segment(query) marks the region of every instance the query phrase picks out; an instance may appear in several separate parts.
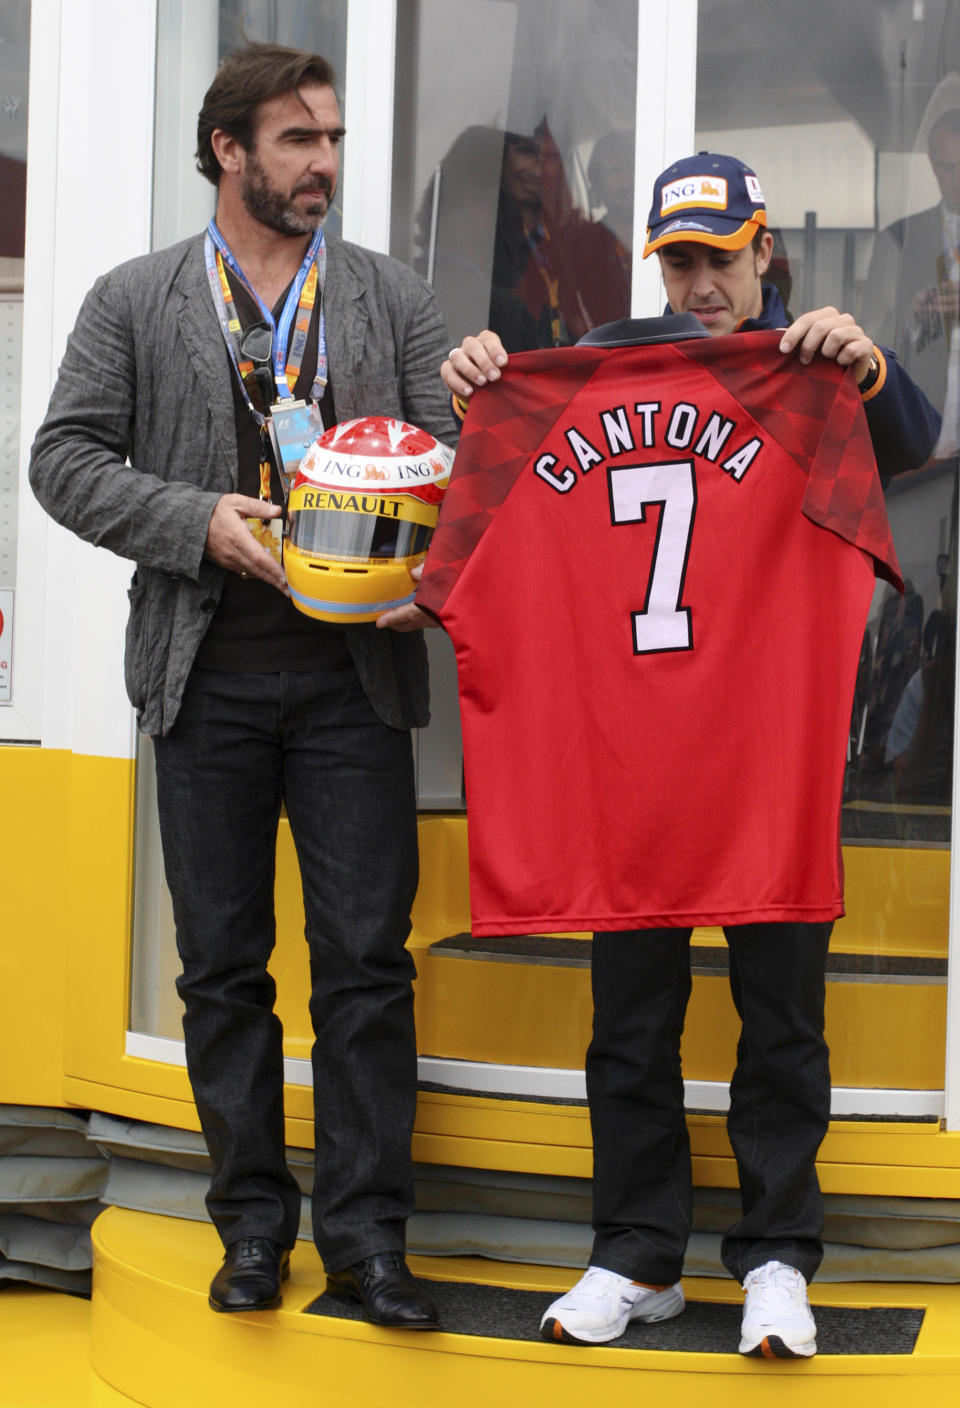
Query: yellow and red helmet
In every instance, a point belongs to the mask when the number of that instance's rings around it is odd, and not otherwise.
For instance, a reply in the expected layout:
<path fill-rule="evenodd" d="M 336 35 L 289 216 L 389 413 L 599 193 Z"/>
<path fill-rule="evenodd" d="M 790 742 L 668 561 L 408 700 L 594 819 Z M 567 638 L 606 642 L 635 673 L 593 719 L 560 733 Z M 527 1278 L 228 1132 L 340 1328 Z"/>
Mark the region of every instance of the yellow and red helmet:
<path fill-rule="evenodd" d="M 294 604 L 303 613 L 322 620 L 347 624 L 372 621 L 385 611 L 412 601 L 416 586 L 410 571 L 424 560 L 448 480 L 454 452 L 425 431 L 388 417 L 367 417 L 338 424 L 319 436 L 300 462 L 288 500 L 288 532 L 284 546 L 284 568 Z"/>

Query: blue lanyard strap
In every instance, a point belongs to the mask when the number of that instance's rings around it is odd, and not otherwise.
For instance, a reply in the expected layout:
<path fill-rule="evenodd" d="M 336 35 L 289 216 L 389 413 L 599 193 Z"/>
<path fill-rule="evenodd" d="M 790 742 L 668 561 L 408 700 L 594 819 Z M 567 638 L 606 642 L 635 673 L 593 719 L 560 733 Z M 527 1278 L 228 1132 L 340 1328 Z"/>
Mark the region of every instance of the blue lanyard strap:
<path fill-rule="evenodd" d="M 234 311 L 227 308 L 219 266 L 221 260 L 255 301 L 273 336 L 271 354 L 278 399 L 292 399 L 291 377 L 295 386 L 306 343 L 315 288 L 319 287 L 321 299 L 316 368 L 310 399 L 321 401 L 328 377 L 325 326 L 322 298 L 326 264 L 326 250 L 322 227 L 317 228 L 286 298 L 278 324 L 243 272 L 212 218 L 207 229 L 204 245 L 207 271 L 221 327 L 233 363 L 242 382 L 239 347 L 240 327 Z M 248 406 L 260 422 L 263 418 L 257 414 L 243 388 Z"/>

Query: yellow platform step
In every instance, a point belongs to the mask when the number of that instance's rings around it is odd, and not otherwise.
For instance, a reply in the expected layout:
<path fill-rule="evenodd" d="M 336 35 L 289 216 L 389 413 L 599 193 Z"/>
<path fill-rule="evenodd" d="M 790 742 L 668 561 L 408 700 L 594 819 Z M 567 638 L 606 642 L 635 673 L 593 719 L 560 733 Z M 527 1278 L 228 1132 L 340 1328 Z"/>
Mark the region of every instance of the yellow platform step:
<path fill-rule="evenodd" d="M 90 1338 L 91 1304 L 84 1299 L 43 1289 L 9 1284 L 0 1288 L 0 1405 L 4 1408 L 123 1408 L 134 1401 L 116 1391 L 95 1374 L 90 1365 Z"/>
<path fill-rule="evenodd" d="M 281 1310 L 249 1315 L 216 1315 L 207 1308 L 207 1286 L 221 1254 L 211 1227 L 111 1208 L 94 1224 L 95 1270 L 91 1322 L 91 1362 L 98 1376 L 117 1393 L 148 1408 L 302 1408 L 341 1404 L 356 1408 L 577 1408 L 586 1402 L 644 1401 L 765 1408 L 775 1390 L 778 1404 L 883 1408 L 902 1408 L 905 1391 L 923 1395 L 929 1404 L 954 1402 L 960 1389 L 960 1287 L 813 1285 L 813 1305 L 855 1308 L 916 1307 L 924 1317 L 911 1354 L 823 1354 L 808 1362 L 767 1363 L 728 1353 L 693 1353 L 608 1346 L 592 1349 L 454 1333 L 387 1331 L 355 1321 L 303 1313 L 325 1288 L 321 1263 L 310 1246 L 297 1245 Z M 567 1271 L 465 1259 L 412 1258 L 415 1273 L 430 1278 L 554 1294 L 570 1285 Z M 736 1304 L 741 1294 L 732 1282 L 699 1280 L 685 1284 L 689 1301 Z"/>

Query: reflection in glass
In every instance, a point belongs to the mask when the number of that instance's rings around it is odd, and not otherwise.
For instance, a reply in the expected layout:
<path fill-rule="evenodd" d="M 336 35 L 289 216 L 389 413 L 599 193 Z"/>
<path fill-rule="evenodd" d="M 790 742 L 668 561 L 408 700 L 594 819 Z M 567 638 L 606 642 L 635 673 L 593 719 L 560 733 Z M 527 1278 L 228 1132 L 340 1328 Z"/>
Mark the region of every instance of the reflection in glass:
<path fill-rule="evenodd" d="M 0 589 L 16 587 L 20 418 L 19 414 L 24 266 L 28 64 L 30 16 L 30 0 L 9 0 L 0 14 L 0 549 Z"/>
<path fill-rule="evenodd" d="M 859 772 L 850 791 L 857 796 L 891 800 L 897 810 L 899 835 L 909 840 L 946 839 L 952 786 L 953 723 L 956 623 L 956 538 L 958 451 L 960 441 L 960 326 L 957 319 L 960 265 L 960 76 L 952 66 L 960 64 L 960 34 L 954 33 L 953 55 L 942 52 L 938 59 L 952 67 L 937 82 L 921 84 L 927 100 L 919 122 L 892 169 L 887 161 L 883 207 L 889 211 L 894 179 L 900 178 L 893 219 L 876 234 L 862 302 L 864 319 L 879 342 L 894 348 L 906 368 L 942 413 L 943 428 L 929 465 L 909 483 L 891 483 L 887 501 L 904 521 L 898 544 L 909 578 L 904 602 L 883 601 L 874 637 L 868 707 Z M 916 812 L 917 805 L 936 809 L 928 817 Z M 900 539 L 908 541 L 909 563 Z"/>
<path fill-rule="evenodd" d="M 782 234 L 781 268 L 792 278 L 789 306 L 793 315 L 829 304 L 852 313 L 878 345 L 893 349 L 945 417 L 944 436 L 929 464 L 886 484 L 887 507 L 908 589 L 904 600 L 878 586 L 864 645 L 852 723 L 843 822 L 845 838 L 941 845 L 949 843 L 955 611 L 957 417 L 948 394 L 951 336 L 957 337 L 955 368 L 960 367 L 960 333 L 954 333 L 960 272 L 957 256 L 960 203 L 960 150 L 955 178 L 950 171 L 951 148 L 960 148 L 960 122 L 948 114 L 960 110 L 960 18 L 953 0 L 935 0 L 920 7 L 901 0 L 879 7 L 862 0 L 840 7 L 818 0 L 800 8 L 780 0 L 703 0 L 699 8 L 697 146 L 731 151 L 753 165 L 762 179 L 772 223 Z M 747 56 L 737 36 L 747 32 L 764 59 L 744 82 Z"/>
<path fill-rule="evenodd" d="M 497 330 L 510 351 L 570 344 L 592 327 L 630 314 L 636 94 L 637 7 L 633 0 L 450 0 L 411 0 L 398 7 L 391 253 L 421 271 L 436 291 L 453 343 L 488 326 Z M 431 676 L 431 727 L 418 739 L 418 789 L 421 808 L 463 806 L 460 732 L 455 660 L 446 635 L 427 631 Z"/>
<path fill-rule="evenodd" d="M 575 205 L 559 149 L 545 118 L 531 134 L 504 133 L 500 176 L 489 323 L 511 351 L 572 344 L 592 328 L 628 314 L 630 302 L 630 253 L 605 222 L 589 218 Z M 627 191 L 614 191 L 611 200 L 633 199 L 633 134 L 605 133 L 594 145 L 594 150 L 612 137 L 625 136 L 629 150 L 620 169 L 628 177 Z M 595 170 L 604 172 L 609 185 L 619 170 L 614 162 L 603 165 L 603 153 Z"/>
<path fill-rule="evenodd" d="M 957 418 L 950 408 L 951 351 L 960 282 L 960 164 L 955 193 L 949 159 L 960 132 L 949 112 L 960 110 L 960 14 L 954 0 L 849 1 L 840 7 L 831 0 L 699 0 L 696 147 L 731 152 L 752 165 L 759 175 L 792 281 L 792 314 L 829 306 L 850 312 L 877 345 L 893 350 L 940 411 L 945 410 L 944 435 L 928 465 L 893 477 L 885 486 L 886 506 L 907 588 L 903 597 L 878 582 L 862 647 L 850 730 L 841 822 L 846 873 L 846 916 L 834 929 L 828 973 L 828 1031 L 834 1086 L 872 1087 L 895 1112 L 900 1088 L 935 1089 L 943 1085 L 956 602 Z"/>
<path fill-rule="evenodd" d="M 419 268 L 435 288 L 455 342 L 487 325 L 497 330 L 510 351 L 571 344 L 594 326 L 630 314 L 637 7 L 615 0 L 585 7 L 574 0 L 522 0 L 517 4 L 422 1 L 401 11 L 398 41 L 397 127 L 391 252 Z M 459 113 L 464 126 L 451 134 L 449 113 Z M 414 85 L 399 80 L 412 71 L 421 76 Z"/>

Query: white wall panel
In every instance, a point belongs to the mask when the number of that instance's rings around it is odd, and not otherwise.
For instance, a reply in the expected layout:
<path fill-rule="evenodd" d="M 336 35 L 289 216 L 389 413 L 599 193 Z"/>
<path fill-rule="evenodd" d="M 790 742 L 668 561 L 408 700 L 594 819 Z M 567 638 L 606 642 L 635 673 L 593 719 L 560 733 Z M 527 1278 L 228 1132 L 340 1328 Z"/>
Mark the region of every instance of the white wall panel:
<path fill-rule="evenodd" d="M 28 176 L 25 367 L 33 371 L 25 380 L 23 400 L 24 452 L 44 411 L 63 348 L 83 296 L 98 274 L 149 249 L 153 142 L 155 10 L 152 0 L 34 0 Z M 103 756 L 132 756 L 134 730 L 122 680 L 122 647 L 130 566 L 106 551 L 90 548 L 49 522 L 24 488 L 21 527 L 22 571 L 18 594 L 17 675 L 15 687 L 22 713 L 44 745 Z M 37 560 L 44 562 L 42 583 L 36 577 Z"/>
<path fill-rule="evenodd" d="M 347 37 L 344 112 L 351 177 L 344 185 L 343 237 L 374 250 L 388 254 L 390 237 L 390 203 L 393 151 L 396 0 L 350 0 Z"/>
<path fill-rule="evenodd" d="M 632 310 L 636 317 L 658 316 L 665 302 L 657 258 L 641 259 L 651 192 L 655 179 L 668 164 L 694 152 L 694 126 L 696 91 L 697 0 L 638 0 L 638 34 L 635 181 L 636 194 L 632 270 Z"/>

